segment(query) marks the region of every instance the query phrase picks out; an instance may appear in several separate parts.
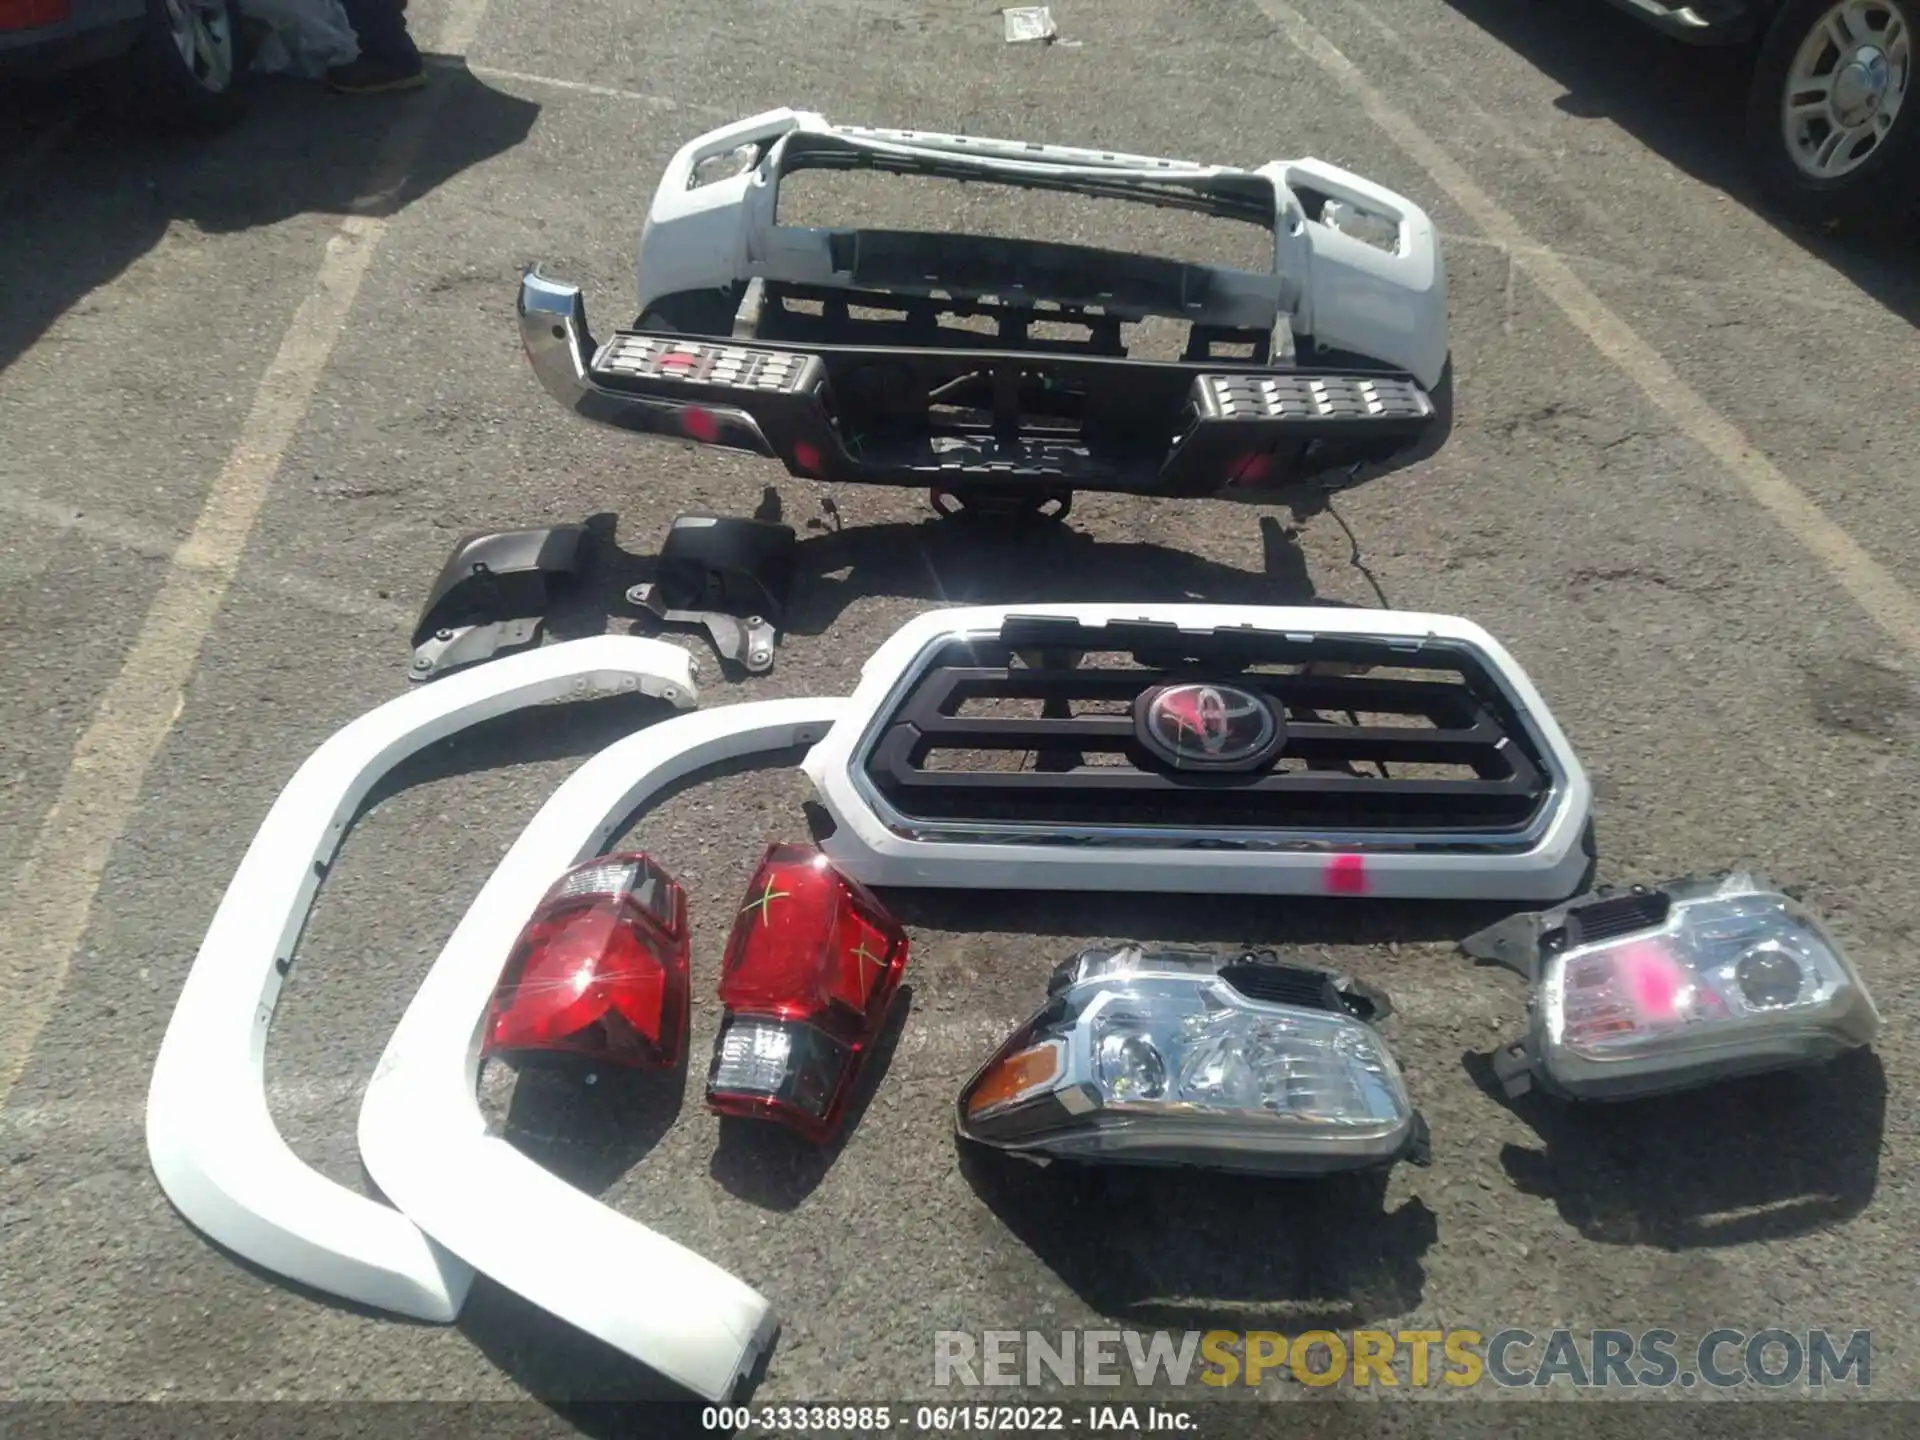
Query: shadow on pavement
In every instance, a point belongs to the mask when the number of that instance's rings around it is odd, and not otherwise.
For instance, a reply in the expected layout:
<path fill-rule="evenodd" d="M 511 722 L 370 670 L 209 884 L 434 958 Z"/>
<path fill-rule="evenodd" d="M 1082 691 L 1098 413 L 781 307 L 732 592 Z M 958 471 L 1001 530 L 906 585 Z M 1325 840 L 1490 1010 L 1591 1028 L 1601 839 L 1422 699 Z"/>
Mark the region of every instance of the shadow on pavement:
<path fill-rule="evenodd" d="M 861 1072 L 836 1136 L 824 1145 L 815 1144 L 776 1124 L 728 1117 L 721 1120 L 718 1146 L 710 1165 L 710 1174 L 728 1193 L 764 1209 L 780 1212 L 795 1210 L 825 1177 L 861 1121 L 890 1068 L 912 1006 L 912 986 L 903 983 Z"/>
<path fill-rule="evenodd" d="M 886 523 L 802 533 L 794 552 L 794 584 L 782 634 L 817 636 L 831 631 L 849 605 L 879 596 L 941 605 L 1135 601 L 1278 605 L 1345 605 L 1318 595 L 1294 527 L 1267 513 L 1257 519 L 1264 557 L 1261 571 L 1245 570 L 1152 542 L 1101 542 L 1068 521 L 1015 525 L 931 516 L 916 523 Z M 550 602 L 544 631 L 555 641 L 602 634 L 609 616 L 633 619 L 636 633 L 653 633 L 650 623 L 626 597 L 631 586 L 654 578 L 655 557 L 622 549 L 615 540 L 617 516 L 603 513 L 585 518 L 588 535 L 583 574 Z M 1292 498 L 1296 517 L 1328 509 L 1330 492 L 1317 489 Z M 779 496 L 770 486 L 757 518 L 780 519 Z M 1372 582 L 1356 543 L 1355 567 Z"/>
<path fill-rule="evenodd" d="M 658 1402 L 684 1402 L 694 1398 L 686 1390 L 610 1346 L 574 1328 L 481 1274 L 477 1274 L 457 1327 L 485 1357 L 538 1400 L 591 1435 L 652 1434 L 639 1423 Z M 592 1267 L 593 1256 L 573 1253 L 562 1236 L 554 1237 L 554 1263 Z M 635 1306 L 670 1306 L 669 1297 L 632 1296 Z"/>
<path fill-rule="evenodd" d="M 1151 542 L 1101 542 L 1067 522 L 1012 528 L 934 517 L 915 524 L 879 524 L 808 536 L 798 546 L 795 598 L 787 624 L 792 633 L 826 634 L 850 605 L 872 596 L 958 604 L 1038 602 L 1181 601 L 1274 605 L 1318 603 L 1304 556 L 1290 530 L 1274 516 L 1260 516 L 1264 563 L 1261 572 L 1243 570 Z"/>
<path fill-rule="evenodd" d="M 639 729 L 676 713 L 665 701 L 639 695 L 621 695 L 568 703 L 563 706 L 535 705 L 484 720 L 437 742 L 400 763 L 375 786 L 355 817 L 354 825 L 379 803 L 415 787 L 484 771 L 558 760 L 585 759 Z"/>
<path fill-rule="evenodd" d="M 170 137 L 146 132 L 93 93 L 103 84 L 96 75 L 24 88 L 0 103 L 0 125 L 36 133 L 74 113 L 73 130 L 17 184 L 0 216 L 0 253 L 14 260 L 0 298 L 0 371 L 19 358 L 68 311 L 141 257 L 178 223 L 215 235 L 271 225 L 302 215 L 393 214 L 467 169 L 518 145 L 529 133 L 540 106 L 485 86 L 458 61 L 432 57 L 433 83 L 424 91 L 384 97 L 349 98 L 331 94 L 315 83 L 263 79 L 255 86 L 250 112 L 236 127 L 219 135 Z M 388 138 L 405 112 L 419 106 L 435 107 L 418 151 L 396 184 L 384 170 L 392 163 Z"/>
<path fill-rule="evenodd" d="M 1130 1327 L 1150 1329 L 1343 1330 L 1419 1309 L 1425 1277 L 1422 1258 L 1438 1237 L 1437 1218 L 1417 1197 L 1387 1211 L 1384 1177 L 1375 1173 L 1295 1181 L 1218 1173 L 1197 1185 L 1192 1170 L 1033 1164 L 957 1139 L 961 1173 L 978 1196 L 1012 1233 L 1093 1309 Z"/>
<path fill-rule="evenodd" d="M 1613 1104 L 1566 1104 L 1534 1093 L 1509 1101 L 1492 1073 L 1491 1057 L 1471 1052 L 1462 1061 L 1477 1085 L 1536 1131 L 1542 1147 L 1504 1146 L 1500 1161 L 1517 1190 L 1555 1202 L 1565 1222 L 1590 1241 L 1678 1250 L 1730 1246 L 1800 1236 L 1834 1226 L 1861 1212 L 1875 1195 L 1888 1092 L 1882 1063 L 1871 1051 L 1858 1051 L 1824 1067 L 1759 1076 L 1657 1099 Z"/>
<path fill-rule="evenodd" d="M 1556 108 L 1576 117 L 1611 121 L 1657 154 L 1700 181 L 1741 201 L 1889 310 L 1920 327 L 1920 268 L 1914 264 L 1920 207 L 1882 234 L 1827 236 L 1773 215 L 1749 177 L 1742 133 L 1752 57 L 1747 47 L 1694 47 L 1661 35 L 1599 0 L 1445 0 L 1453 9 L 1566 89 Z M 1730 273 L 1739 270 L 1738 245 L 1725 256 Z M 1659 223 L 1658 217 L 1631 217 L 1628 228 Z"/>
<path fill-rule="evenodd" d="M 590 1065 L 578 1056 L 530 1056 L 513 1069 L 510 1099 L 500 1133 L 516 1150 L 578 1190 L 598 1196 L 626 1174 L 672 1128 L 682 1108 L 689 1060 L 685 1055 L 672 1073 Z M 482 1074 L 482 1095 L 488 1094 L 494 1076 Z"/>

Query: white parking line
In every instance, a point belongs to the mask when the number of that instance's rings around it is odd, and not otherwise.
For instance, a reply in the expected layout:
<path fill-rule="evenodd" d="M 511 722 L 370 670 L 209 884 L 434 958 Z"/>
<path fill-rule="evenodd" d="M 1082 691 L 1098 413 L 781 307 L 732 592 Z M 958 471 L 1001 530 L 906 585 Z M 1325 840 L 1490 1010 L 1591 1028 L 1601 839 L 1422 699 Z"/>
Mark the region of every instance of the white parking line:
<path fill-rule="evenodd" d="M 174 564 L 189 563 L 192 557 L 184 557 L 178 538 L 125 517 L 78 511 L 71 505 L 48 500 L 10 486 L 0 485 L 0 513 L 62 532 L 72 532 L 92 542 Z M 362 596 L 295 575 L 255 573 L 246 578 L 249 588 L 266 590 L 328 614 L 410 629 L 416 618 L 415 612 L 395 602 Z"/>
<path fill-rule="evenodd" d="M 1754 298 L 1754 290 L 1744 283 L 1709 279 L 1682 273 L 1651 270 L 1630 261 L 1569 251 L 1543 245 L 1531 247 L 1582 270 L 1694 297 Z M 1768 304 L 1814 311 L 1888 329 L 1904 337 L 1911 337 L 1912 329 L 1898 312 L 1867 298 L 1849 298 L 1770 286 L 1763 297 Z M 1461 248 L 1493 251 L 1510 261 L 1514 246 L 1477 235 L 1444 232 L 1440 238 L 1448 249 Z"/>
<path fill-rule="evenodd" d="M 689 102 L 627 89 L 477 64 L 466 65 L 468 72 L 477 78 L 493 80 L 629 102 L 667 113 L 688 113 L 733 119 L 738 117 L 736 112 L 719 107 Z M 459 62 L 437 60 L 429 63 L 453 65 Z"/>
<path fill-rule="evenodd" d="M 1585 285 L 1563 259 L 1538 243 L 1451 155 L 1371 84 L 1353 62 L 1284 0 L 1252 0 L 1289 41 L 1351 95 L 1368 118 L 1412 158 L 1488 238 L 1508 245 L 1514 262 L 1611 363 L 1635 383 L 1651 403 L 1668 415 L 1679 430 L 1719 461 L 1725 470 L 1788 534 L 1810 552 L 1871 619 L 1912 655 L 1920 659 L 1920 601 L 1799 489 L 1733 424 L 1720 415 L 1657 351 Z"/>
<path fill-rule="evenodd" d="M 213 484 L 194 527 L 179 548 L 120 670 L 109 682 L 92 722 L 77 744 L 55 804 L 45 817 L 0 914 L 0 1002 L 8 1013 L 0 1032 L 0 1105 L 4 1105 L 65 985 L 74 953 L 86 928 L 108 859 L 136 810 L 149 769 L 185 702 L 185 692 L 286 449 L 304 418 L 389 222 L 375 214 L 345 216 L 329 239 L 310 293 L 300 305 L 260 383 L 238 441 Z M 404 112 L 389 133 L 377 171 L 385 179 L 404 174 L 414 162 L 439 108 L 432 91 Z M 471 47 L 488 0 L 450 0 L 436 49 L 461 54 Z"/>

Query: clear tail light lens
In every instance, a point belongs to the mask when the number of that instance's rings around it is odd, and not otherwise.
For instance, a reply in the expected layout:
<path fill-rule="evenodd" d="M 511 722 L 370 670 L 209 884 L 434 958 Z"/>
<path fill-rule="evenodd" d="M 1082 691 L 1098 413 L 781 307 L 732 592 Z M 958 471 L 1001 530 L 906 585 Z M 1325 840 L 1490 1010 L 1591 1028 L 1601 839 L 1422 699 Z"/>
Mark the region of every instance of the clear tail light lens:
<path fill-rule="evenodd" d="M 1574 1099 L 1625 1099 L 1687 1088 L 1727 1077 L 1822 1061 L 1871 1042 L 1878 1030 L 1879 1014 L 1856 970 L 1819 920 L 1794 900 L 1748 873 L 1739 873 L 1581 899 L 1557 910 L 1514 917 L 1463 942 L 1467 953 L 1513 965 L 1533 979 L 1528 1035 L 1501 1057 L 1500 1072 L 1512 1094 L 1535 1083 Z"/>
<path fill-rule="evenodd" d="M 598 857 L 567 872 L 550 890 L 526 926 L 508 961 L 486 1019 L 482 1053 L 493 1056 L 537 1052 L 576 1054 L 621 1066 L 670 1068 L 681 1062 L 688 1025 L 689 951 L 685 895 L 677 882 L 644 854 L 630 853 Z"/>
<path fill-rule="evenodd" d="M 1047 1005 L 1008 1040 L 966 1086 L 959 1101 L 958 1128 L 964 1137 L 990 1146 L 1054 1158 L 1117 1163 L 1184 1164 L 1264 1173 L 1312 1174 L 1426 1160 L 1426 1131 L 1385 1042 L 1370 1022 L 1386 1014 L 1385 997 L 1323 971 L 1283 964 L 1269 952 L 1218 953 L 1123 947 L 1083 951 L 1056 970 Z"/>
<path fill-rule="evenodd" d="M 753 878 L 729 938 L 718 995 L 726 1009 L 708 1077 L 707 1104 L 721 1114 L 776 1121 L 820 1143 L 836 1133 L 868 1052 L 883 1026 L 908 960 L 908 936 L 871 893 L 839 872 L 811 845 L 770 846 Z"/>

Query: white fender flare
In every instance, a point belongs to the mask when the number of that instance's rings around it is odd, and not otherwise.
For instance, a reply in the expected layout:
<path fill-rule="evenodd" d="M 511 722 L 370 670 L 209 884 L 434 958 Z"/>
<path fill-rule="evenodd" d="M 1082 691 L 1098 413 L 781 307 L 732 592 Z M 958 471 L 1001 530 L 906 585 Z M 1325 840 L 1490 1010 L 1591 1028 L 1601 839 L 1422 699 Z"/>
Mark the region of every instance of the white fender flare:
<path fill-rule="evenodd" d="M 640 637 L 606 636 L 553 645 L 476 667 L 391 700 L 338 731 L 300 767 L 274 804 L 229 885 L 187 978 L 160 1050 L 149 1089 L 146 1129 L 150 1162 L 164 1192 L 187 1220 L 217 1243 L 280 1275 L 347 1300 L 424 1320 L 450 1323 L 459 1312 L 473 1278 L 468 1265 L 430 1240 L 404 1215 L 317 1173 L 294 1155 L 273 1124 L 264 1091 L 264 1047 L 284 976 L 322 876 L 364 798 L 391 769 L 426 746 L 484 720 L 548 700 L 641 691 L 683 708 L 697 704 L 689 654 L 670 644 Z"/>

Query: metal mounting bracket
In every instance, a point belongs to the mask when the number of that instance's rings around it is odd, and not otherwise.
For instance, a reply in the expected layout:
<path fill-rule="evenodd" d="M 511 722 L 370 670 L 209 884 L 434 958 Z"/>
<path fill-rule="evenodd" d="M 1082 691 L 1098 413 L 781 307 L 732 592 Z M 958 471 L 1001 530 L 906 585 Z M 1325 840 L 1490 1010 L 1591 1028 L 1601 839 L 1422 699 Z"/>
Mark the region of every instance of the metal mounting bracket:
<path fill-rule="evenodd" d="M 627 591 L 627 600 L 646 610 L 660 625 L 705 630 L 716 653 L 722 660 L 739 666 L 752 675 L 769 672 L 773 665 L 776 632 L 773 624 L 761 616 L 736 617 L 721 612 L 669 608 L 660 597 L 659 586 L 639 583 Z"/>

